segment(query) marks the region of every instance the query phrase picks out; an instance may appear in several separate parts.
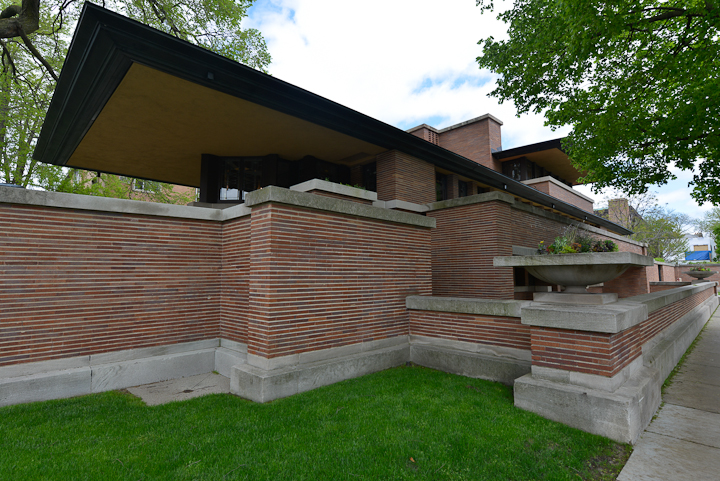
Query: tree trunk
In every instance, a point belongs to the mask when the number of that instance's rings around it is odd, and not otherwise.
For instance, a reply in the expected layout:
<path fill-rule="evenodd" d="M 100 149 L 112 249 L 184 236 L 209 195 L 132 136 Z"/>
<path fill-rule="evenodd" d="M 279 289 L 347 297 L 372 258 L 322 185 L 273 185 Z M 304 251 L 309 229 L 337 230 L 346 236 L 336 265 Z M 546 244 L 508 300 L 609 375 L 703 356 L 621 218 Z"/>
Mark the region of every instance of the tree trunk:
<path fill-rule="evenodd" d="M 39 28 L 39 10 L 40 0 L 23 0 L 22 7 L 16 5 L 12 5 L 4 9 L 0 14 L 0 38 L 10 38 L 22 36 L 23 32 L 26 36 Z"/>

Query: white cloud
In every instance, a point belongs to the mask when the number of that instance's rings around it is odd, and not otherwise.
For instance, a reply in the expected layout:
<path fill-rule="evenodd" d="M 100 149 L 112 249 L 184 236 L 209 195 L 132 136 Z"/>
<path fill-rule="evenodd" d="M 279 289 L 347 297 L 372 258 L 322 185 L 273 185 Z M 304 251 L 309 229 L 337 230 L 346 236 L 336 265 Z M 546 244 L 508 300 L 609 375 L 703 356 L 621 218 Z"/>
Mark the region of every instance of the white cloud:
<path fill-rule="evenodd" d="M 516 117 L 516 108 L 509 102 L 502 104 L 487 94 L 493 90 L 495 74 L 479 69 L 474 59 L 483 52 L 479 40 L 492 36 L 498 39 L 506 37 L 505 25 L 496 19 L 497 13 L 482 13 L 473 0 L 367 0 L 359 3 L 334 0 L 259 0 L 251 10 L 248 26 L 258 28 L 266 38 L 273 60 L 269 71 L 276 77 L 392 125 L 406 129 L 424 122 L 440 128 L 488 113 L 503 121 L 503 149 L 557 138 L 568 134 L 569 128 L 553 131 L 544 125 L 544 117 L 532 114 Z M 676 210 L 698 216 L 709 207 L 696 205 L 689 196 L 690 191 L 685 180 L 654 190 L 659 192 L 658 198 Z M 580 190 L 598 201 L 604 196 L 590 193 L 588 186 Z M 495 2 L 505 9 L 510 2 Z"/>

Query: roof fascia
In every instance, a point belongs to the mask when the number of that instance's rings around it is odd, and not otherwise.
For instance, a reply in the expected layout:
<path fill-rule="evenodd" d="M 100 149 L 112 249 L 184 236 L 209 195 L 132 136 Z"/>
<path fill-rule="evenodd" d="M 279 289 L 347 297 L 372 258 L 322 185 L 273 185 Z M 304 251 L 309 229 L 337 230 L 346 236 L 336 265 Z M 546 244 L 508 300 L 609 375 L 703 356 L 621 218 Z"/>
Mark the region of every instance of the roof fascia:
<path fill-rule="evenodd" d="M 492 155 L 495 159 L 500 160 L 505 158 L 523 155 L 552 149 L 556 148 L 564 152 L 561 145 L 562 138 L 560 138 L 551 140 L 533 144 L 526 145 L 511 149 L 501 151 L 493 152 Z"/>

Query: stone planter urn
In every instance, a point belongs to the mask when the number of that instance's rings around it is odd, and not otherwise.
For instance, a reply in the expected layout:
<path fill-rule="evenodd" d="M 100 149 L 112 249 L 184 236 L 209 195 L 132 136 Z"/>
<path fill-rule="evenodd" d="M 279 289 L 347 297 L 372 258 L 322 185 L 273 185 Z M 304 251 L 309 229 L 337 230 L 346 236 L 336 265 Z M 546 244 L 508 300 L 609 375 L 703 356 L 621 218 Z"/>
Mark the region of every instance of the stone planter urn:
<path fill-rule="evenodd" d="M 654 258 L 647 256 L 625 252 L 600 252 L 592 253 L 494 257 L 493 265 L 497 267 L 522 267 L 535 277 L 551 284 L 565 286 L 565 291 L 561 293 L 534 293 L 534 300 L 545 302 L 554 302 L 578 304 L 605 304 L 617 301 L 617 293 L 590 294 L 586 291 L 587 286 L 609 281 L 619 276 L 632 266 L 654 266 Z"/>
<path fill-rule="evenodd" d="M 711 276 L 718 273 L 715 271 L 706 271 L 690 270 L 685 272 L 686 274 L 699 280 L 701 280 Z"/>

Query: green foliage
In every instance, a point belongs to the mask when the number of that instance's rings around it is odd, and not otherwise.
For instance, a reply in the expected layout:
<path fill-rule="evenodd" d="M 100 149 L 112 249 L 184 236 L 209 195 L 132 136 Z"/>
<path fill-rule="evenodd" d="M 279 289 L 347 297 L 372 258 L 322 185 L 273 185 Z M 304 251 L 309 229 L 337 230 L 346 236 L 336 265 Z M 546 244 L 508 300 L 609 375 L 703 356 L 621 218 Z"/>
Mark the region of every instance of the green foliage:
<path fill-rule="evenodd" d="M 614 252 L 618 250 L 618 246 L 611 240 L 595 240 L 587 231 L 580 229 L 577 226 L 573 225 L 567 227 L 563 235 L 556 237 L 553 243 L 545 248 L 544 241 L 540 242 L 538 249 L 541 254 L 566 254 L 596 252 Z"/>
<path fill-rule="evenodd" d="M 712 270 L 703 264 L 700 265 L 695 265 L 691 267 L 690 271 L 708 272 Z"/>
<path fill-rule="evenodd" d="M 291 479 L 296 480 L 356 479 L 513 480 L 547 479 L 558 480 L 614 480 L 628 457 L 630 447 L 556 423 L 513 406 L 512 387 L 416 367 L 398 367 L 261 405 L 230 395 L 214 395 L 149 408 L 128 393 L 112 392 L 69 399 L 0 408 L 0 479 L 191 480 Z"/>
<path fill-rule="evenodd" d="M 562 144 L 579 170 L 586 172 L 585 183 L 593 182 L 596 191 L 606 187 L 617 187 L 632 194 L 645 192 L 649 184 L 661 185 L 676 177 L 668 168 L 672 164 L 683 170 L 695 170 L 693 198 L 699 202 L 720 203 L 720 104 L 720 5 L 716 1 L 682 0 L 669 3 L 663 0 L 625 0 L 608 3 L 597 0 L 516 0 L 511 8 L 497 16 L 508 25 L 509 40 L 497 41 L 491 37 L 481 41 L 484 53 L 478 60 L 479 66 L 501 74 L 496 88 L 491 94 L 516 105 L 519 114 L 530 112 L 543 113 L 550 127 L 570 125 L 574 130 Z M 492 8 L 492 0 L 476 0 L 485 9 Z"/>
<path fill-rule="evenodd" d="M 692 222 L 688 215 L 676 213 L 672 210 L 661 206 L 656 206 L 644 213 L 643 219 L 634 226 L 634 233 L 631 239 L 648 244 L 648 255 L 661 258 L 675 260 L 683 257 L 688 248 L 688 242 L 685 236 L 686 226 Z"/>
<path fill-rule="evenodd" d="M 127 199 L 126 188 L 112 187 L 106 184 L 90 188 L 84 185 L 76 185 L 77 173 L 71 169 L 41 164 L 31 158 L 56 82 L 49 73 L 29 51 L 18 37 L 3 41 L 6 51 L 0 66 L 0 182 L 64 192 L 86 193 L 92 195 L 114 196 L 113 191 Z M 263 36 L 256 29 L 243 29 L 240 24 L 254 0 L 181 0 L 176 2 L 167 0 L 138 0 L 122 1 L 112 0 L 101 3 L 105 7 L 257 69 L 265 71 L 271 60 Z M 84 0 L 46 0 L 41 2 L 40 29 L 30 36 L 30 40 L 55 72 L 61 69 L 68 47 L 68 40 L 84 4 Z M 156 200 L 173 197 L 168 184 L 157 184 Z M 108 177 L 110 184 L 118 184 Z"/>

